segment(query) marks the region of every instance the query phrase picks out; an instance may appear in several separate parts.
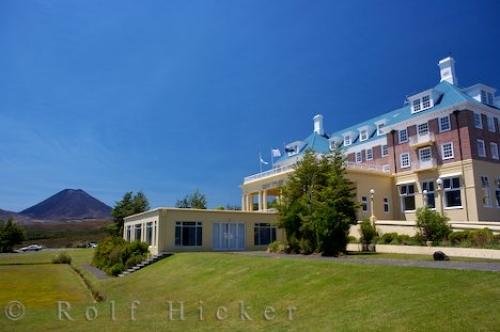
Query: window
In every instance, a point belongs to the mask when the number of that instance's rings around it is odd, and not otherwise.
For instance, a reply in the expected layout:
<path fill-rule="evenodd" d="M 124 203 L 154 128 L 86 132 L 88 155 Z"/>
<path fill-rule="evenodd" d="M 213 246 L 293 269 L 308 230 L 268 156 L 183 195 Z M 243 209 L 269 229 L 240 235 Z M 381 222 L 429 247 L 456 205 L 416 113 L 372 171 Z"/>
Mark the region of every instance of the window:
<path fill-rule="evenodd" d="M 477 140 L 477 146 L 478 156 L 481 157 L 486 157 L 486 154 L 484 140 L 478 139 Z"/>
<path fill-rule="evenodd" d="M 373 158 L 373 150 L 374 149 L 370 148 L 368 149 L 367 149 L 365 153 L 366 153 L 366 160 L 372 160 Z"/>
<path fill-rule="evenodd" d="M 131 240 L 131 226 L 127 226 L 126 231 L 126 240 L 129 241 Z"/>
<path fill-rule="evenodd" d="M 403 129 L 399 131 L 399 143 L 404 143 L 408 141 L 408 136 L 407 129 Z"/>
<path fill-rule="evenodd" d="M 389 202 L 388 198 L 383 198 L 383 208 L 385 213 L 389 213 Z"/>
<path fill-rule="evenodd" d="M 421 110 L 421 108 L 420 99 L 415 99 L 413 102 L 413 112 L 417 112 Z"/>
<path fill-rule="evenodd" d="M 404 185 L 400 185 L 400 194 L 402 210 L 405 211 L 411 211 L 415 210 L 415 195 L 414 184 L 408 184 Z"/>
<path fill-rule="evenodd" d="M 362 153 L 360 152 L 356 152 L 355 155 L 355 159 L 356 163 L 361 163 L 362 161 Z"/>
<path fill-rule="evenodd" d="M 152 245 L 153 231 L 153 227 L 152 222 L 148 222 L 146 225 L 146 243 L 149 243 L 147 244 Z"/>
<path fill-rule="evenodd" d="M 362 211 L 368 211 L 368 200 L 366 196 L 362 196 L 361 199 L 361 205 Z"/>
<path fill-rule="evenodd" d="M 453 143 L 451 142 L 440 145 L 442 146 L 441 147 L 441 151 L 442 159 L 445 160 L 449 159 L 453 159 L 454 157 Z"/>
<path fill-rule="evenodd" d="M 410 154 L 408 153 L 404 153 L 400 155 L 400 162 L 401 168 L 406 168 L 410 167 Z"/>
<path fill-rule="evenodd" d="M 419 136 L 427 135 L 429 132 L 429 130 L 428 123 L 424 123 L 417 125 L 417 132 Z"/>
<path fill-rule="evenodd" d="M 480 113 L 474 113 L 474 123 L 475 127 L 481 129 L 483 128 L 482 123 L 482 117 Z"/>
<path fill-rule="evenodd" d="M 449 115 L 444 117 L 439 118 L 439 131 L 442 132 L 449 131 L 451 128 L 450 119 Z"/>
<path fill-rule="evenodd" d="M 428 208 L 435 208 L 435 198 L 434 181 L 426 181 L 422 182 L 422 191 L 423 195 L 425 195 L 424 199 L 424 203 L 426 200 Z"/>
<path fill-rule="evenodd" d="M 500 175 L 496 180 L 496 191 L 495 189 L 496 203 L 497 207 L 500 207 Z"/>
<path fill-rule="evenodd" d="M 493 94 L 491 93 L 487 93 L 487 102 L 489 105 L 493 105 Z"/>
<path fill-rule="evenodd" d="M 377 124 L 377 134 L 378 136 L 383 135 L 383 128 L 385 127 L 385 123 L 381 123 Z"/>
<path fill-rule="evenodd" d="M 425 109 L 430 108 L 431 106 L 430 100 L 430 96 L 429 95 L 425 95 L 427 96 L 422 97 L 422 108 Z"/>
<path fill-rule="evenodd" d="M 254 245 L 268 245 L 273 242 L 276 241 L 276 227 L 273 226 L 269 223 L 256 223 L 254 229 Z"/>
<path fill-rule="evenodd" d="M 483 196 L 482 200 L 483 206 L 488 207 L 492 206 L 491 205 L 490 194 L 490 189 L 489 180 L 487 176 L 482 176 L 480 177 L 481 181 L 481 186 L 483 190 Z"/>
<path fill-rule="evenodd" d="M 333 151 L 335 150 L 337 146 L 337 142 L 333 140 L 331 141 L 330 142 L 330 150 Z"/>
<path fill-rule="evenodd" d="M 352 145 L 351 144 L 351 136 L 349 135 L 345 135 L 344 138 L 344 146 Z"/>
<path fill-rule="evenodd" d="M 488 129 L 490 132 L 494 132 L 496 131 L 495 126 L 495 120 L 493 116 L 487 116 L 487 121 Z"/>
<path fill-rule="evenodd" d="M 202 246 L 202 222 L 176 222 L 175 231 L 175 246 Z"/>
<path fill-rule="evenodd" d="M 381 153 L 382 157 L 384 157 L 388 155 L 389 154 L 388 145 L 382 145 L 381 149 Z"/>
<path fill-rule="evenodd" d="M 361 130 L 360 133 L 360 141 L 364 141 L 368 139 L 368 134 L 367 130 Z"/>
<path fill-rule="evenodd" d="M 424 161 L 430 161 L 432 158 L 431 148 L 429 147 L 425 147 L 427 148 L 423 148 L 419 149 L 419 157 L 420 161 L 426 162 Z"/>
<path fill-rule="evenodd" d="M 140 224 L 136 224 L 135 227 L 134 240 L 139 240 L 139 242 L 142 238 L 141 237 L 142 229 L 142 225 Z"/>
<path fill-rule="evenodd" d="M 491 142 L 490 143 L 490 153 L 493 159 L 499 160 L 499 152 L 497 143 Z"/>
<path fill-rule="evenodd" d="M 391 169 L 390 170 L 390 165 L 388 164 L 384 164 L 382 168 L 383 172 L 388 173 L 390 173 Z"/>
<path fill-rule="evenodd" d="M 461 198 L 460 181 L 460 177 L 451 177 L 443 179 L 443 186 L 445 202 L 445 207 L 461 207 Z"/>
<path fill-rule="evenodd" d="M 481 102 L 485 104 L 487 104 L 487 96 L 486 91 L 482 90 L 481 89 L 480 95 L 481 93 Z"/>

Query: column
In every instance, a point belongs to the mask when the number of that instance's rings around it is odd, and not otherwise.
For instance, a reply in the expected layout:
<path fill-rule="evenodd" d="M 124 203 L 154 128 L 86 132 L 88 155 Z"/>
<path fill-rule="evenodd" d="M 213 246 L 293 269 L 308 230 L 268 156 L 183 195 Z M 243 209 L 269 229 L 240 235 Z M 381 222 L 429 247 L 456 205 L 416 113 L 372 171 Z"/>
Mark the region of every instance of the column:
<path fill-rule="evenodd" d="M 267 208 L 268 201 L 267 203 L 267 190 L 264 190 L 263 193 L 263 210 L 267 210 L 268 206 Z"/>
<path fill-rule="evenodd" d="M 258 211 L 262 211 L 263 207 L 263 193 L 264 192 L 260 191 L 258 193 Z"/>
<path fill-rule="evenodd" d="M 246 211 L 246 194 L 243 193 L 241 199 L 241 209 L 242 211 Z"/>

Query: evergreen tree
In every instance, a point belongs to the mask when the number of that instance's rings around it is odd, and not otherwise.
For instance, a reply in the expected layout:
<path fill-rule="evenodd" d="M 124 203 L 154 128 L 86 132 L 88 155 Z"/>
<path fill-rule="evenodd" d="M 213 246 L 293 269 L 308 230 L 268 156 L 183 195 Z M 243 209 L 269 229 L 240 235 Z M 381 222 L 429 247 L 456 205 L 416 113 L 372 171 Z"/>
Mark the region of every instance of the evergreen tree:
<path fill-rule="evenodd" d="M 195 191 L 195 192 L 189 195 L 187 195 L 182 199 L 177 201 L 176 203 L 176 207 L 179 208 L 184 208 L 203 209 L 207 209 L 207 203 L 206 196 L 203 194 L 198 190 Z"/>
<path fill-rule="evenodd" d="M 0 252 L 11 252 L 16 244 L 19 244 L 26 239 L 25 230 L 11 218 L 10 218 L 6 223 L 0 222 Z"/>
<path fill-rule="evenodd" d="M 285 229 L 289 244 L 293 247 L 299 246 L 302 252 L 320 251 L 325 255 L 337 255 L 345 250 L 347 243 L 347 238 L 350 226 L 356 223 L 356 214 L 357 204 L 355 200 L 355 188 L 352 182 L 346 178 L 343 154 L 339 151 L 335 151 L 331 154 L 318 157 L 311 151 L 307 151 L 298 163 L 294 173 L 290 177 L 283 188 L 283 200 L 279 206 L 280 216 L 280 226 Z"/>
<path fill-rule="evenodd" d="M 121 236 L 123 230 L 124 218 L 128 216 L 146 211 L 150 209 L 149 202 L 147 198 L 144 193 L 140 192 L 134 195 L 133 192 L 127 192 L 120 201 L 116 202 L 112 212 L 114 223 L 110 230 L 113 235 Z"/>

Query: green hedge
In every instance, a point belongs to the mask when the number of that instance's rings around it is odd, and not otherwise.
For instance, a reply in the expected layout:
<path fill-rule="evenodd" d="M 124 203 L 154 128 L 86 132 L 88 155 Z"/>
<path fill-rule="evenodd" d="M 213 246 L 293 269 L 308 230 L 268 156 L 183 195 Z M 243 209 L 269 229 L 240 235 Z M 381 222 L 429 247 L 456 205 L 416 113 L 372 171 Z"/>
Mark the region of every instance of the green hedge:
<path fill-rule="evenodd" d="M 98 244 L 93 259 L 92 264 L 98 268 L 103 270 L 110 275 L 117 275 L 124 271 L 125 269 L 135 265 L 146 258 L 148 251 L 148 244 L 140 241 L 127 242 L 123 238 L 117 237 L 107 237 Z"/>

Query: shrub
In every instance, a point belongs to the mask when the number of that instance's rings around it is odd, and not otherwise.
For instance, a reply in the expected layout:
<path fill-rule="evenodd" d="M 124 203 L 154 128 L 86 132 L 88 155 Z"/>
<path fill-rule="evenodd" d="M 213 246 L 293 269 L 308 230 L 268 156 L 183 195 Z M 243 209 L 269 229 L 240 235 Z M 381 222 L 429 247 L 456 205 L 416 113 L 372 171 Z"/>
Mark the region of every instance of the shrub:
<path fill-rule="evenodd" d="M 109 270 L 109 273 L 114 276 L 116 276 L 120 274 L 120 273 L 124 271 L 125 268 L 122 262 L 114 264 Z"/>
<path fill-rule="evenodd" d="M 451 232 L 451 227 L 447 224 L 448 218 L 427 207 L 417 209 L 417 219 L 416 223 L 420 234 L 424 241 L 432 241 L 433 243 L 437 243 L 442 240 L 446 239 Z"/>
<path fill-rule="evenodd" d="M 141 255 L 135 255 L 130 257 L 129 257 L 125 263 L 125 268 L 130 268 L 140 263 L 144 260 L 144 257 Z"/>
<path fill-rule="evenodd" d="M 473 246 L 482 248 L 493 243 L 494 239 L 494 238 L 493 234 L 491 230 L 487 228 L 485 228 L 476 230 L 470 232 L 470 239 L 472 243 Z"/>
<path fill-rule="evenodd" d="M 398 235 L 398 240 L 399 244 L 406 245 L 419 245 L 420 243 L 420 241 L 414 237 L 412 237 L 408 235 Z"/>
<path fill-rule="evenodd" d="M 368 220 L 364 220 L 360 225 L 360 233 L 361 237 L 360 238 L 360 242 L 364 244 L 369 244 L 373 243 L 377 236 L 378 235 L 375 226 Z"/>
<path fill-rule="evenodd" d="M 288 244 L 286 248 L 285 247 L 285 252 L 289 254 L 296 254 L 300 253 L 300 247 L 299 242 L 296 237 L 292 236 L 291 235 L 288 239 Z"/>
<path fill-rule="evenodd" d="M 62 252 L 60 253 L 52 259 L 52 263 L 55 264 L 71 264 L 72 260 L 71 256 L 70 256 L 64 252 Z"/>
<path fill-rule="evenodd" d="M 310 240 L 306 238 L 303 238 L 299 241 L 300 253 L 307 255 L 311 254 L 315 251 L 314 250 L 313 246 Z"/>
<path fill-rule="evenodd" d="M 470 237 L 470 231 L 457 231 L 449 234 L 448 239 L 451 245 L 458 245 L 467 241 L 469 241 Z"/>
<path fill-rule="evenodd" d="M 378 242 L 382 244 L 399 244 L 398 233 L 394 232 L 391 233 L 384 233 L 380 238 Z"/>
<path fill-rule="evenodd" d="M 286 245 L 283 243 L 279 241 L 275 241 L 270 244 L 269 245 L 267 251 L 273 253 L 284 253 L 286 249 Z"/>
<path fill-rule="evenodd" d="M 352 236 L 348 236 L 348 243 L 359 243 L 359 241 L 356 237 Z"/>
<path fill-rule="evenodd" d="M 92 261 L 93 265 L 105 271 L 110 274 L 119 270 L 119 268 L 124 269 L 128 261 L 131 265 L 133 261 L 129 261 L 133 256 L 138 258 L 132 258 L 136 261 L 141 261 L 145 258 L 148 251 L 148 245 L 139 241 L 129 242 L 125 241 L 123 238 L 115 237 L 107 237 L 100 242 L 97 247 Z"/>

